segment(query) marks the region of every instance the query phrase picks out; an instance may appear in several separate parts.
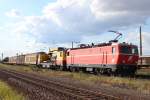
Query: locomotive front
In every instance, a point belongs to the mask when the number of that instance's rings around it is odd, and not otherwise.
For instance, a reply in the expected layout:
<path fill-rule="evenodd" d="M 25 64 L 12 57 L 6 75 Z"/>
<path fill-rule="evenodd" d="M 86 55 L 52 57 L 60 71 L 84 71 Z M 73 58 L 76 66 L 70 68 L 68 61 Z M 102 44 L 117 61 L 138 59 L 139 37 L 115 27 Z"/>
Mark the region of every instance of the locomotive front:
<path fill-rule="evenodd" d="M 135 73 L 137 69 L 137 65 L 139 57 L 138 52 L 138 47 L 135 45 L 125 43 L 121 43 L 118 45 L 119 51 L 119 52 L 117 64 L 117 72 L 122 72 L 124 74 L 133 74 Z"/>

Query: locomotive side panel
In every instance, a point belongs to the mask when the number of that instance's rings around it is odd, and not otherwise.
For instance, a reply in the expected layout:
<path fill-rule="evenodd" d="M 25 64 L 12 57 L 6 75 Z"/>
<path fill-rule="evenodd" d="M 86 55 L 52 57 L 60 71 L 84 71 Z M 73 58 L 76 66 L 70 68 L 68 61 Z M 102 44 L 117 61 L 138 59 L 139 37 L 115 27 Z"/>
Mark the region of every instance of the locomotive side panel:
<path fill-rule="evenodd" d="M 116 64 L 118 60 L 117 61 L 119 53 L 117 53 L 118 51 L 118 47 L 116 46 L 106 46 L 104 47 L 99 47 L 87 48 L 71 50 L 67 51 L 67 65 L 79 65 L 89 67 L 94 67 L 92 66 L 100 67 L 104 65 L 111 65 Z M 115 52 L 114 50 L 112 54 L 112 48 L 114 49 L 115 47 Z"/>
<path fill-rule="evenodd" d="M 71 67 L 87 68 L 91 68 L 92 70 L 96 70 L 108 72 L 112 71 L 113 72 L 121 73 L 125 74 L 128 73 L 130 74 L 135 73 L 136 69 L 137 71 L 138 52 L 137 46 L 129 44 L 123 43 L 122 44 L 116 43 L 112 43 L 111 45 L 95 47 L 79 48 L 71 49 L 67 51 L 67 64 L 68 68 L 72 69 Z M 123 47 L 123 52 L 122 50 Z M 127 52 L 128 51 L 130 52 Z"/>

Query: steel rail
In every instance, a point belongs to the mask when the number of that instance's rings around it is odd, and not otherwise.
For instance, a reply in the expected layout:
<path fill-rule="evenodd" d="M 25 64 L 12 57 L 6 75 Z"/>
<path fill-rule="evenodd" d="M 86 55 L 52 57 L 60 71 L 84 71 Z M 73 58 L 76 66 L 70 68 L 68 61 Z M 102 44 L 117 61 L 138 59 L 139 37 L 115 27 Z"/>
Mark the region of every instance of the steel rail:
<path fill-rule="evenodd" d="M 59 82 L 54 81 L 47 79 L 42 79 L 42 78 L 35 75 L 32 75 L 28 73 L 22 73 L 14 70 L 10 70 L 2 69 L 0 70 L 2 71 L 10 75 L 11 75 L 16 78 L 21 79 L 19 80 L 29 81 L 34 84 L 36 84 L 41 87 L 42 87 L 42 84 L 44 88 L 47 88 L 51 90 L 54 90 L 62 94 L 62 93 L 66 95 L 67 96 L 71 96 L 71 97 L 80 99 L 85 100 L 97 100 L 101 99 L 108 100 L 121 100 L 121 98 L 120 97 L 116 97 L 111 95 L 101 93 L 89 90 L 81 88 L 74 87 L 70 85 L 66 85 Z M 54 88 L 55 87 L 57 88 Z"/>

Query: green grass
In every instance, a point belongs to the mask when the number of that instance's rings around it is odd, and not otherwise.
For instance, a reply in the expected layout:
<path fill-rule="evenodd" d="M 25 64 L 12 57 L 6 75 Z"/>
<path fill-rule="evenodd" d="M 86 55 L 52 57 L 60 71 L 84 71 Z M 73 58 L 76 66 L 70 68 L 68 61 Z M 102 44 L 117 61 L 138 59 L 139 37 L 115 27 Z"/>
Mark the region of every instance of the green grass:
<path fill-rule="evenodd" d="M 145 75 L 150 76 L 150 68 L 146 68 L 138 70 L 137 75 Z"/>
<path fill-rule="evenodd" d="M 23 96 L 24 95 L 19 94 L 5 83 L 1 81 L 0 82 L 0 100 L 25 100 Z"/>
<path fill-rule="evenodd" d="M 59 71 L 54 71 L 46 69 L 39 69 L 32 66 L 20 66 L 16 65 L 14 66 L 10 65 L 6 65 L 0 64 L 0 67 L 6 67 L 4 68 L 14 69 L 20 71 L 28 72 L 50 77 L 66 77 L 68 78 L 77 80 L 85 84 L 93 85 L 95 84 L 108 86 L 112 87 L 113 86 L 118 87 L 127 88 L 140 91 L 146 93 L 150 94 L 150 80 L 146 79 L 147 80 L 143 80 L 134 78 L 127 78 L 108 76 L 99 76 L 91 74 L 87 74 L 79 72 L 80 73 L 75 73 Z M 141 71 L 141 70 L 137 73 L 140 74 L 146 75 L 149 74 L 149 70 L 147 70 Z"/>

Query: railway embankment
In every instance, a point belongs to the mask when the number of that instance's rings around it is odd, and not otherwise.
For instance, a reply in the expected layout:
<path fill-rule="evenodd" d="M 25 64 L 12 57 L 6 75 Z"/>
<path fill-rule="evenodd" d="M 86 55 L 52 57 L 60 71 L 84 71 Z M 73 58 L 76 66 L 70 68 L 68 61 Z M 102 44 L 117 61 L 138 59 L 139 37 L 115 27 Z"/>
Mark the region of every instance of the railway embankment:
<path fill-rule="evenodd" d="M 14 70 L 21 73 L 25 73 L 29 75 L 30 76 L 36 76 L 43 77 L 39 79 L 47 79 L 57 83 L 58 82 L 60 83 L 68 86 L 69 84 L 69 87 L 72 86 L 76 88 L 82 88 L 88 90 L 94 91 L 103 94 L 110 95 L 114 97 L 121 98 L 126 100 L 130 99 L 131 100 L 136 98 L 136 100 L 149 100 L 150 96 L 150 82 L 149 78 L 144 79 L 138 78 L 127 78 L 117 77 L 109 76 L 111 77 L 105 76 L 100 76 L 82 73 L 74 73 L 58 71 L 55 71 L 47 69 L 39 69 L 33 66 L 26 66 L 12 65 L 8 65 L 0 64 L 0 68 L 4 68 L 8 70 Z M 41 93 L 43 93 L 42 95 L 46 95 L 47 92 L 43 92 L 43 87 L 42 90 L 34 88 L 33 83 L 29 87 L 33 87 L 31 88 L 26 88 L 24 87 L 28 87 L 25 81 L 25 83 L 17 79 L 14 76 L 10 78 L 7 78 L 9 82 L 14 84 L 17 86 L 23 87 L 26 90 L 30 90 L 28 91 L 31 95 L 34 89 Z M 50 94 L 49 98 L 51 98 L 51 94 L 52 95 L 57 94 L 55 92 L 52 94 L 48 93 L 49 96 Z M 60 89 L 62 88 L 58 87 L 60 90 L 64 90 L 66 88 Z M 27 78 L 26 80 L 32 80 Z M 39 96 L 42 94 L 36 96 L 40 98 Z M 47 84 L 46 82 L 46 88 L 48 85 Z M 39 81 L 38 82 L 34 82 L 34 83 L 38 83 Z M 56 98 L 57 96 L 55 95 Z M 45 96 L 40 96 L 43 97 Z M 57 100 L 61 99 L 58 97 L 60 99 Z"/>

